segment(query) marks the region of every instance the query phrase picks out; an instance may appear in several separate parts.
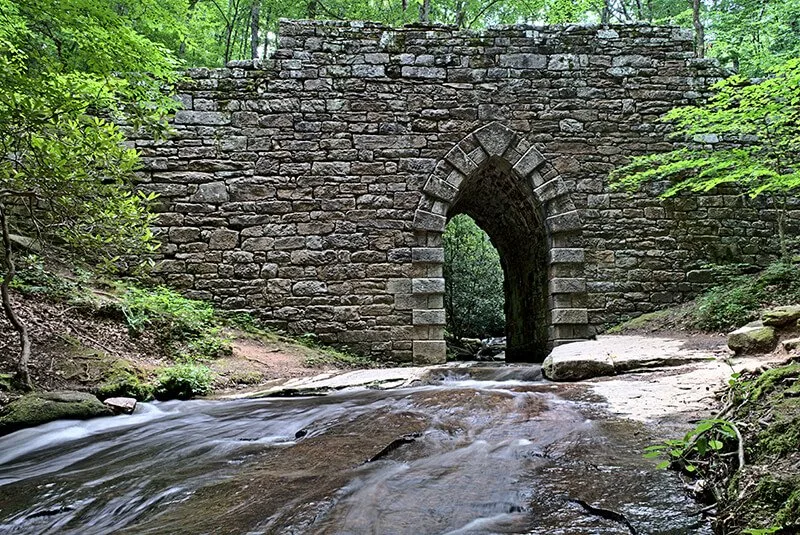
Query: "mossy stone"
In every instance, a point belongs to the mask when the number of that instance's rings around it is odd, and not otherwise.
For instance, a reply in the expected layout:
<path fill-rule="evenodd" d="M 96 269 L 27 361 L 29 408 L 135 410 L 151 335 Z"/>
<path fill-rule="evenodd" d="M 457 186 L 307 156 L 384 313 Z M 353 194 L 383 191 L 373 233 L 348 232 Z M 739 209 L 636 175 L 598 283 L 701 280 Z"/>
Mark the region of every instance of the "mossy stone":
<path fill-rule="evenodd" d="M 761 322 L 757 321 L 748 324 L 732 332 L 728 335 L 727 346 L 737 354 L 763 352 L 770 352 L 776 347 L 778 339 L 774 327 L 766 326 Z"/>
<path fill-rule="evenodd" d="M 781 306 L 769 309 L 763 313 L 763 324 L 767 326 L 783 327 L 796 324 L 799 319 L 800 321 L 800 305 L 790 305 L 788 306 Z"/>
<path fill-rule="evenodd" d="M 94 396 L 86 393 L 70 391 L 63 391 L 59 392 L 45 392 L 28 394 L 14 401 L 4 408 L 0 415 L 0 436 L 20 429 L 36 426 L 59 419 L 85 419 L 112 415 L 113 411 L 107 407 Z"/>

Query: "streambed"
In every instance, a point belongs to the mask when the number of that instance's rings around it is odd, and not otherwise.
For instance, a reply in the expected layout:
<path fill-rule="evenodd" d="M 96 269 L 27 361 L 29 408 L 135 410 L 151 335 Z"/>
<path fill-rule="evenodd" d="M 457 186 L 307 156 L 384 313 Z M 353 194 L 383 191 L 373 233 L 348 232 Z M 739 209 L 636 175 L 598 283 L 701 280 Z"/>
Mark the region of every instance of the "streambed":
<path fill-rule="evenodd" d="M 539 380 L 519 380 L 500 369 L 480 377 L 441 377 L 428 385 L 384 391 L 367 389 L 347 390 L 326 396 L 223 401 L 199 401 L 141 404 L 135 415 L 78 422 L 56 422 L 0 438 L 0 534 L 214 533 L 415 534 L 624 534 L 632 532 L 624 523 L 588 512 L 578 502 L 623 514 L 639 534 L 711 534 L 710 528 L 694 513 L 701 507 L 685 496 L 679 477 L 642 458 L 641 452 L 660 432 L 644 424 L 610 416 L 599 403 L 565 394 L 565 387 Z M 538 377 L 530 371 L 516 376 Z"/>

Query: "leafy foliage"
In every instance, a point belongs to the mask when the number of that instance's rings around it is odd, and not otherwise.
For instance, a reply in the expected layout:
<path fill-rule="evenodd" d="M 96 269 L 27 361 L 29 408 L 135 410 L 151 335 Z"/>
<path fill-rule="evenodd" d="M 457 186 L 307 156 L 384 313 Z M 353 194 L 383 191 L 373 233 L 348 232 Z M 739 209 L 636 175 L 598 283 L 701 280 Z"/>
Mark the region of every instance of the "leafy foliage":
<path fill-rule="evenodd" d="M 214 317 L 213 307 L 207 303 L 186 298 L 174 291 L 164 287 L 149 289 L 133 287 L 128 287 L 122 295 L 122 309 L 129 326 L 134 333 L 141 332 L 146 329 L 156 331 L 168 339 L 183 339 L 192 335 L 198 335 L 206 330 Z"/>
<path fill-rule="evenodd" d="M 166 116 L 177 106 L 165 90 L 176 78 L 176 63 L 165 47 L 134 31 L 132 23 L 111 3 L 100 0 L 0 0 L 0 197 L 0 229 L 2 233 L 2 309 L 21 339 L 17 374 L 21 385 L 31 388 L 27 365 L 31 346 L 26 325 L 17 317 L 8 293 L 16 272 L 13 233 L 33 235 L 43 243 L 57 243 L 86 261 L 110 268 L 118 266 L 122 257 L 133 258 L 153 252 L 157 245 L 149 227 L 153 220 L 147 209 L 156 196 L 135 192 L 131 186 L 138 160 L 137 152 L 125 146 L 119 122 L 160 135 L 166 130 Z"/>
<path fill-rule="evenodd" d="M 445 296 L 444 300 L 448 331 L 457 338 L 469 337 L 481 338 L 503 334 L 505 328 L 503 274 L 498 252 L 492 245 L 486 233 L 482 231 L 472 219 L 465 215 L 457 215 L 448 223 L 443 237 L 445 257 L 444 267 L 445 287 Z"/>
<path fill-rule="evenodd" d="M 142 288 L 128 286 L 123 289 L 120 307 L 132 333 L 137 334 L 147 330 L 155 331 L 163 343 L 169 347 L 173 347 L 177 357 L 187 362 L 230 355 L 232 351 L 230 340 L 224 336 L 220 323 L 212 306 L 205 302 L 186 298 L 174 291 L 164 287 Z"/>
<path fill-rule="evenodd" d="M 189 399 L 195 396 L 201 396 L 210 393 L 213 381 L 212 371 L 207 366 L 191 363 L 185 363 L 166 368 L 159 374 L 154 393 L 155 397 L 160 400 L 173 399 Z"/>
<path fill-rule="evenodd" d="M 778 212 L 778 228 L 782 256 L 787 259 L 789 254 L 785 233 L 786 204 L 788 196 L 800 190 L 800 57 L 770 70 L 770 77 L 753 84 L 741 76 L 733 76 L 716 84 L 715 93 L 705 105 L 676 108 L 665 115 L 664 120 L 674 123 L 676 137 L 695 142 L 694 146 L 663 153 L 637 157 L 629 164 L 612 172 L 610 179 L 618 187 L 634 190 L 646 182 L 672 180 L 672 185 L 661 195 L 667 198 L 683 192 L 708 192 L 722 185 L 732 185 L 751 197 L 768 194 Z M 701 145 L 702 142 L 729 141 L 718 146 Z"/>
<path fill-rule="evenodd" d="M 649 446 L 645 451 L 645 458 L 667 457 L 658 467 L 662 468 L 673 467 L 690 473 L 709 470 L 711 462 L 723 453 L 735 451 L 738 444 L 736 431 L 731 422 L 723 419 L 707 419 L 701 421 L 682 438 L 667 440 L 660 444 Z M 697 476 L 702 478 L 702 473 Z"/>

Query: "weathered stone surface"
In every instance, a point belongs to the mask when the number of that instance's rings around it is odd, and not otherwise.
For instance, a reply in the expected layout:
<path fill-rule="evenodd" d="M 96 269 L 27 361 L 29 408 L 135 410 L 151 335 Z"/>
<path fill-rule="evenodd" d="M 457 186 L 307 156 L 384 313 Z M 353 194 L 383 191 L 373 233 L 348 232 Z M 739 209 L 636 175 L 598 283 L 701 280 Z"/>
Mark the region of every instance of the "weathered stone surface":
<path fill-rule="evenodd" d="M 626 157 L 674 148 L 657 119 L 666 110 L 707 96 L 707 87 L 723 73 L 708 62 L 685 61 L 693 56 L 692 40 L 674 28 L 615 25 L 601 28 L 513 26 L 489 29 L 481 36 L 444 26 L 391 28 L 373 23 L 282 21 L 275 61 L 235 63 L 225 69 L 193 69 L 179 91 L 184 108 L 174 119 L 177 134 L 165 142 L 135 141 L 146 165 L 141 188 L 159 192 L 159 235 L 164 241 L 160 275 L 224 306 L 249 309 L 268 322 L 293 331 L 324 330 L 327 340 L 379 358 L 409 358 L 414 341 L 441 340 L 442 295 L 412 293 L 411 280 L 442 278 L 442 233 L 458 202 L 467 214 L 493 215 L 508 258 L 517 243 L 548 266 L 539 316 L 581 323 L 555 323 L 538 337 L 541 346 L 584 337 L 626 317 L 692 298 L 714 280 L 701 266 L 734 258 L 752 264 L 766 264 L 775 250 L 774 210 L 726 188 L 712 194 L 658 201 L 652 191 L 629 195 L 608 190 L 607 175 Z M 307 312 L 314 306 L 357 307 L 349 319 L 334 324 Z M 414 323 L 415 311 L 424 310 L 437 318 L 435 323 Z M 390 290 L 391 281 L 406 281 L 404 291 Z M 530 280 L 516 260 L 517 280 Z M 795 219 L 790 219 L 790 234 L 798 231 Z"/>
<path fill-rule="evenodd" d="M 589 358 L 561 359 L 551 354 L 545 360 L 542 366 L 545 377 L 553 381 L 577 381 L 599 376 L 614 375 L 614 363 L 608 355 L 603 355 L 593 356 Z"/>
<path fill-rule="evenodd" d="M 115 414 L 132 414 L 136 408 L 137 402 L 136 398 L 122 397 L 113 397 L 103 400 L 103 404 L 110 408 Z"/>
<path fill-rule="evenodd" d="M 790 339 L 784 340 L 780 343 L 784 351 L 791 352 L 796 351 L 800 349 L 800 338 L 794 338 Z"/>
<path fill-rule="evenodd" d="M 774 327 L 766 326 L 760 321 L 754 321 L 732 332 L 728 335 L 727 342 L 728 347 L 737 354 L 741 354 L 759 352 L 769 352 L 775 349 L 778 339 Z"/>
<path fill-rule="evenodd" d="M 800 305 L 790 305 L 788 306 L 783 306 L 775 307 L 765 311 L 762 315 L 762 320 L 764 325 L 771 326 L 779 328 L 789 326 L 794 326 L 800 319 Z"/>
<path fill-rule="evenodd" d="M 574 381 L 625 373 L 648 368 L 658 368 L 683 365 L 692 362 L 709 360 L 709 354 L 705 351 L 686 349 L 683 340 L 640 336 L 600 336 L 595 340 L 578 342 L 556 347 L 543 364 L 543 373 L 549 379 L 555 381 Z"/>
<path fill-rule="evenodd" d="M 62 391 L 60 392 L 48 392 L 28 394 L 14 401 L 5 407 L 0 415 L 0 435 L 8 433 L 25 428 L 39 425 L 60 419 L 87 419 L 102 416 L 112 415 L 113 411 L 98 400 L 95 396 L 86 393 L 70 391 Z"/>

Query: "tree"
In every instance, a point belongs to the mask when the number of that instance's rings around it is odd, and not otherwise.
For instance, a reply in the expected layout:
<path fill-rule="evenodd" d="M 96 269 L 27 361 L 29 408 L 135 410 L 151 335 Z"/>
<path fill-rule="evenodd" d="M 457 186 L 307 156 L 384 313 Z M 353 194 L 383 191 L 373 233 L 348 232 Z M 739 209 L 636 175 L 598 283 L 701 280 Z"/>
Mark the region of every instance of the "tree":
<path fill-rule="evenodd" d="M 471 337 L 481 338 L 502 333 L 505 327 L 504 306 L 503 275 L 498 252 L 491 244 L 488 237 L 471 218 L 463 214 L 453 217 L 447 226 L 443 237 L 445 256 L 444 269 L 445 285 L 445 307 L 448 331 L 456 338 Z"/>
<path fill-rule="evenodd" d="M 708 192 L 721 185 L 727 184 L 735 186 L 750 197 L 769 196 L 777 212 L 777 225 L 782 259 L 789 256 L 786 235 L 786 205 L 789 198 L 800 190 L 800 57 L 770 69 L 768 78 L 753 82 L 737 74 L 713 86 L 715 93 L 705 105 L 678 108 L 666 114 L 664 119 L 675 124 L 674 136 L 693 144 L 669 152 L 634 158 L 631 163 L 613 172 L 610 177 L 615 186 L 635 190 L 646 182 L 669 179 L 673 183 L 661 196 L 670 197 L 682 192 Z"/>
<path fill-rule="evenodd" d="M 16 378 L 23 387 L 31 387 L 28 363 L 31 347 L 27 328 L 15 312 L 9 291 L 15 276 L 15 234 L 32 234 L 43 243 L 55 244 L 105 266 L 113 266 L 121 255 L 137 255 L 155 250 L 147 204 L 155 198 L 134 192 L 131 184 L 138 159 L 136 151 L 125 147 L 120 122 L 158 134 L 166 129 L 165 117 L 176 105 L 164 91 L 175 78 L 175 63 L 165 49 L 132 30 L 130 21 L 119 13 L 125 10 L 101 0 L 29 0 L 24 3 L 0 0 L 0 187 L 0 237 L 3 245 L 1 294 L 3 310 L 21 340 Z"/>

